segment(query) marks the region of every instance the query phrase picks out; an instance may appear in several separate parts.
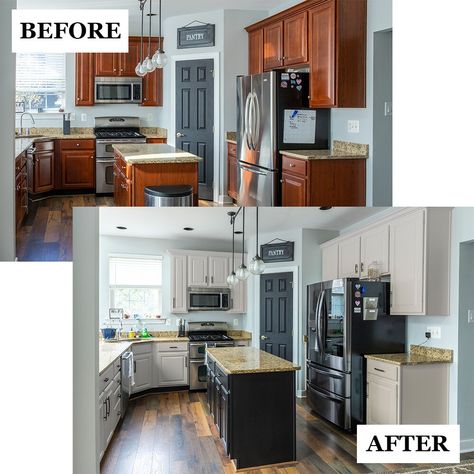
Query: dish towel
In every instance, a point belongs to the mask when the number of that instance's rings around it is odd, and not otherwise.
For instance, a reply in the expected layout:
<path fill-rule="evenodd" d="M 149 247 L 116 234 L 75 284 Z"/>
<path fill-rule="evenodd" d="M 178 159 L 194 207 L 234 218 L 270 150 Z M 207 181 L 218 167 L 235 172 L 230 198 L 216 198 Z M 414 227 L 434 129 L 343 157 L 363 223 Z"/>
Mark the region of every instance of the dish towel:
<path fill-rule="evenodd" d="M 130 352 L 130 357 L 128 358 L 129 364 L 129 373 L 130 385 L 132 388 L 135 384 L 134 371 L 134 359 L 133 352 Z"/>

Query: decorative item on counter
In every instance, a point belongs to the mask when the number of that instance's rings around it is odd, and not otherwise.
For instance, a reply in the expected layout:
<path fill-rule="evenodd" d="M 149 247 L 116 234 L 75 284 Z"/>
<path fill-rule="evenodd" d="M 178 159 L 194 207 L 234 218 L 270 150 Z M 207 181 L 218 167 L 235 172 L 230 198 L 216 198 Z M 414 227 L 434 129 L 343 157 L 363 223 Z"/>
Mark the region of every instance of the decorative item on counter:
<path fill-rule="evenodd" d="M 128 338 L 131 339 L 135 339 L 136 337 L 136 333 L 133 327 L 128 333 Z"/>
<path fill-rule="evenodd" d="M 124 312 L 123 308 L 109 308 L 109 319 L 123 319 Z"/>
<path fill-rule="evenodd" d="M 70 135 L 71 131 L 71 113 L 63 113 L 63 134 L 66 135 Z"/>
<path fill-rule="evenodd" d="M 126 313 L 124 313 L 123 318 L 126 319 L 130 319 L 130 314 Z"/>
<path fill-rule="evenodd" d="M 148 328 L 143 328 L 140 332 L 140 338 L 144 338 L 143 339 L 147 338 L 151 338 L 151 336 L 147 329 Z"/>
<path fill-rule="evenodd" d="M 140 315 L 137 313 L 136 312 L 133 316 L 133 318 L 137 320 L 140 319 Z"/>
<path fill-rule="evenodd" d="M 110 340 L 115 338 L 116 334 L 116 329 L 112 328 L 102 328 L 101 330 L 104 340 Z"/>
<path fill-rule="evenodd" d="M 381 265 L 376 261 L 375 261 L 370 264 L 369 263 L 367 274 L 368 278 L 372 280 L 376 280 L 380 279 L 381 273 Z"/>
<path fill-rule="evenodd" d="M 185 320 L 181 318 L 178 321 L 178 337 L 185 337 Z"/>

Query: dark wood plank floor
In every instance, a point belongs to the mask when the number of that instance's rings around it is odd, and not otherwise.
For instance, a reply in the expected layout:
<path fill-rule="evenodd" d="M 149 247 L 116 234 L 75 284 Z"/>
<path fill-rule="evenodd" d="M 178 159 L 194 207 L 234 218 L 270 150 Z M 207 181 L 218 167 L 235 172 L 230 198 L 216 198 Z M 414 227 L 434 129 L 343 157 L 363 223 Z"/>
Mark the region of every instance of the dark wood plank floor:
<path fill-rule="evenodd" d="M 204 393 L 196 393 L 184 391 L 148 395 L 130 402 L 129 409 L 123 423 L 119 425 L 101 464 L 101 474 L 187 474 L 196 473 L 217 474 L 234 472 L 231 462 L 227 458 L 208 410 Z M 308 408 L 304 400 L 297 400 L 297 465 L 292 465 L 252 470 L 247 472 L 254 474 L 276 474 L 315 473 L 328 474 L 379 473 L 398 472 L 417 465 L 362 465 L 356 463 L 356 437 L 343 432 L 332 425 L 316 417 Z M 473 455 L 462 455 L 463 459 L 474 458 Z"/>

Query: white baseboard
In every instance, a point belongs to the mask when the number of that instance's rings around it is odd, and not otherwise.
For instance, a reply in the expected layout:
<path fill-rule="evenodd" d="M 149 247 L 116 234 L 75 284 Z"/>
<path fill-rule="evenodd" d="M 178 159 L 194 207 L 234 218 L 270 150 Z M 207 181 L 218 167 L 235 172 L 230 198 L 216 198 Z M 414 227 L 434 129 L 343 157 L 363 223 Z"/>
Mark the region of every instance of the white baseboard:
<path fill-rule="evenodd" d="M 474 450 L 474 439 L 467 439 L 465 440 L 461 440 L 460 443 L 460 449 L 461 453 L 469 452 L 473 452 Z"/>
<path fill-rule="evenodd" d="M 297 398 L 306 398 L 306 390 L 297 390 L 296 393 Z"/>

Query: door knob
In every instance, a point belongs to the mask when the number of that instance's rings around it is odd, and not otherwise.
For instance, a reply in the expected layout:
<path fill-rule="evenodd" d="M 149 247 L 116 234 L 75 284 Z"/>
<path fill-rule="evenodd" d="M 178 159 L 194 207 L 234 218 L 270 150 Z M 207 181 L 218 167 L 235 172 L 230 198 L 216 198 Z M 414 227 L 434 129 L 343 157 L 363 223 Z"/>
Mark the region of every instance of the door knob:
<path fill-rule="evenodd" d="M 261 336 L 261 340 L 266 341 L 264 340 L 268 340 L 268 337 L 263 335 Z"/>
<path fill-rule="evenodd" d="M 185 137 L 185 134 L 184 134 L 180 132 L 179 132 L 175 135 L 179 138 Z"/>

